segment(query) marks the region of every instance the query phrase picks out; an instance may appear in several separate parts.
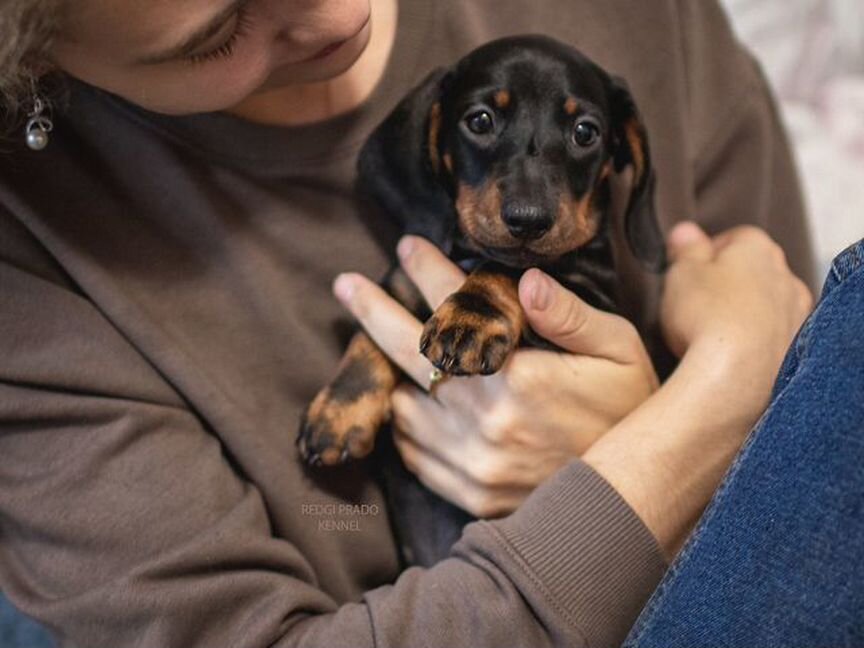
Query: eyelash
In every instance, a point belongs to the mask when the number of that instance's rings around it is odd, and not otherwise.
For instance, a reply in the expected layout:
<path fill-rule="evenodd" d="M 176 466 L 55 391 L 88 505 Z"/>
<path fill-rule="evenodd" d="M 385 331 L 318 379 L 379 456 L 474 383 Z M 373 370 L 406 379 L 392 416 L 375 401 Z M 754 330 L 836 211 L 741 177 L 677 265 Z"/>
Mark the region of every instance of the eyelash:
<path fill-rule="evenodd" d="M 239 40 L 247 34 L 251 22 L 246 9 L 245 5 L 238 9 L 235 29 L 225 42 L 218 46 L 206 52 L 187 56 L 185 60 L 190 63 L 195 64 L 199 64 L 207 62 L 231 57 Z"/>

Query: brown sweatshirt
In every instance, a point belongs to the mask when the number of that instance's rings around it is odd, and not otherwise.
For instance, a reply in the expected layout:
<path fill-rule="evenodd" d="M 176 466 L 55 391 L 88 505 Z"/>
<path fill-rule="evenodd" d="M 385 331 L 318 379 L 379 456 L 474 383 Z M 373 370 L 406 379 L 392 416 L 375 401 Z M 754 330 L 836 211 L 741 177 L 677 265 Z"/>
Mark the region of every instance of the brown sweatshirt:
<path fill-rule="evenodd" d="M 389 224 L 359 209 L 352 191 L 356 153 L 367 135 L 404 93 L 433 67 L 450 62 L 489 38 L 538 31 L 574 44 L 629 83 L 646 118 L 659 180 L 659 210 L 666 228 L 680 218 L 696 218 L 712 231 L 742 223 L 760 224 L 783 244 L 796 271 L 810 279 L 810 255 L 795 175 L 778 119 L 758 69 L 735 41 L 714 0 L 542 0 L 402 1 L 397 42 L 384 79 L 366 105 L 346 115 L 305 128 L 275 128 L 247 123 L 223 114 L 175 118 L 150 114 L 82 84 L 72 84 L 69 106 L 56 117 L 50 148 L 37 154 L 20 148 L 0 158 L 0 587 L 21 609 L 46 623 L 67 645 L 81 647 L 412 647 L 612 646 L 620 642 L 665 568 L 654 539 L 618 494 L 577 459 L 539 488 L 512 517 L 470 524 L 449 559 L 430 569 L 400 570 L 382 493 L 370 462 L 312 475 L 301 470 L 293 443 L 300 410 L 331 376 L 342 350 L 344 315 L 328 291 L 335 274 L 352 269 L 379 278 L 388 265 L 397 234 Z"/>

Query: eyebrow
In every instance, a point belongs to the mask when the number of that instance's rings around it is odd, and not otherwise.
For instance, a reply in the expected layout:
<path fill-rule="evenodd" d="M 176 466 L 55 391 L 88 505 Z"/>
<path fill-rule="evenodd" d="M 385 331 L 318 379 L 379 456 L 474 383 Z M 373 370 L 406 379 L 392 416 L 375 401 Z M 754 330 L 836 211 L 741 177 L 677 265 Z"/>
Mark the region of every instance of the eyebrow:
<path fill-rule="evenodd" d="M 225 24 L 240 8 L 248 0 L 233 0 L 229 5 L 220 11 L 199 28 L 184 38 L 181 42 L 165 51 L 138 59 L 137 64 L 156 64 L 184 57 L 194 53 L 196 49 L 205 43 L 222 29 Z"/>

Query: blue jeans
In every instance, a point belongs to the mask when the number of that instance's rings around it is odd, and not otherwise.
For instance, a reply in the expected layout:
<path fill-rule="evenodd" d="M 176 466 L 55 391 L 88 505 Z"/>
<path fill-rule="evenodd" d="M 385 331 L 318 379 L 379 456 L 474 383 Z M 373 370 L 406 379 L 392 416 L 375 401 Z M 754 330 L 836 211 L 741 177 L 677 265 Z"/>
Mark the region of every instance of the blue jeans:
<path fill-rule="evenodd" d="M 0 592 L 0 648 L 52 648 L 55 644 L 50 638 L 46 630 L 36 623 L 18 612 Z"/>
<path fill-rule="evenodd" d="M 771 648 L 864 647 L 864 240 L 835 258 L 820 302 L 790 348 L 774 389 L 771 404 L 750 436 L 691 537 L 650 600 L 624 644 L 628 648 Z"/>

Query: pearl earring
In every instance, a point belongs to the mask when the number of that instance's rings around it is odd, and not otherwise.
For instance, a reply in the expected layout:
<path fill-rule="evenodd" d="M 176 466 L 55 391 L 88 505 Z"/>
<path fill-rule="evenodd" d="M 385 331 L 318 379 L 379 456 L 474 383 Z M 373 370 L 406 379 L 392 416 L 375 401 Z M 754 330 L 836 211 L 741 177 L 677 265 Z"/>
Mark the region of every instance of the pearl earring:
<path fill-rule="evenodd" d="M 53 122 L 49 116 L 43 113 L 46 111 L 46 102 L 38 95 L 34 87 L 33 98 L 33 107 L 31 111 L 28 115 L 28 120 L 25 128 L 26 144 L 31 150 L 40 151 L 46 147 L 49 141 L 48 133 L 53 129 Z"/>

